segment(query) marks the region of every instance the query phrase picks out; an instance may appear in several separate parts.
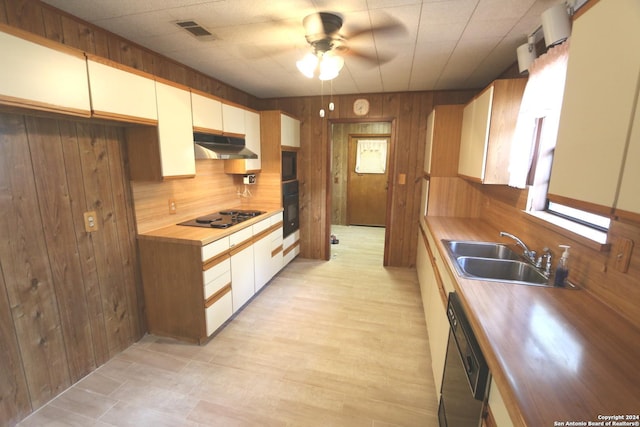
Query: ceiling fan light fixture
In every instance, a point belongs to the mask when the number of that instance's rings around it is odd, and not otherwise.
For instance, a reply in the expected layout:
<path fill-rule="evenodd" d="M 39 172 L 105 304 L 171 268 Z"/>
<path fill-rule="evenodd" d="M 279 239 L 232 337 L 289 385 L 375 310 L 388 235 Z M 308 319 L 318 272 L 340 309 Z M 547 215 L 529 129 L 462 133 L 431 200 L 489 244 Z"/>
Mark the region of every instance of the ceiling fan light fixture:
<path fill-rule="evenodd" d="M 300 60 L 295 63 L 299 71 L 308 78 L 313 78 L 316 69 L 318 65 L 319 60 L 317 56 L 311 53 L 308 53 Z"/>
<path fill-rule="evenodd" d="M 319 66 L 319 80 L 331 80 L 337 77 L 339 73 L 344 65 L 344 61 L 343 58 L 330 52 L 329 52 L 322 55 Z"/>

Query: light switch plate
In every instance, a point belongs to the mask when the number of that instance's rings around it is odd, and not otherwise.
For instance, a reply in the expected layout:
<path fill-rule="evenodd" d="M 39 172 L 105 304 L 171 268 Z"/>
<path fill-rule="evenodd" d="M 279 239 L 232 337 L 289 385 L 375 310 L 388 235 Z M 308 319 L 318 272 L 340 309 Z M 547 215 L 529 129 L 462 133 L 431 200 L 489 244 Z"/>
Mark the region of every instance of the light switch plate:
<path fill-rule="evenodd" d="M 613 248 L 612 253 L 615 257 L 614 268 L 618 271 L 624 273 L 628 272 L 631 256 L 633 249 L 634 243 L 632 240 L 625 238 L 618 238 L 614 244 Z"/>

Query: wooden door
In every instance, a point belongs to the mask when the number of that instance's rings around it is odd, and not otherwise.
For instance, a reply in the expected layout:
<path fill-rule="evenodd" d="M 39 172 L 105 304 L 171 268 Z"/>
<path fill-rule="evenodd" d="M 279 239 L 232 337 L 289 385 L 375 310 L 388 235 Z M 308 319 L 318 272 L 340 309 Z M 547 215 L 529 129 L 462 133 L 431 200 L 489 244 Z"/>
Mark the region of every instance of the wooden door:
<path fill-rule="evenodd" d="M 388 178 L 389 148 L 390 135 L 380 135 L 372 136 L 368 135 L 360 137 L 349 136 L 349 153 L 347 181 L 347 224 L 355 225 L 385 226 L 386 222 Z M 367 149 L 373 157 L 366 154 Z M 362 147 L 370 147 L 363 150 Z M 361 148 L 359 153 L 359 142 Z M 376 159 L 377 155 L 381 158 Z M 360 169 L 356 170 L 358 165 Z"/>

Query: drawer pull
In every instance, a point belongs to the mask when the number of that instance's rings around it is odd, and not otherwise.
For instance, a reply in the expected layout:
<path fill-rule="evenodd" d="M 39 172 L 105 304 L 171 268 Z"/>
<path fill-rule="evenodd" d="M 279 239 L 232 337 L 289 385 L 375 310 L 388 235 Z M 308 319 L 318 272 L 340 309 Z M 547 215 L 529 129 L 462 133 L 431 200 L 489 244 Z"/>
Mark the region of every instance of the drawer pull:
<path fill-rule="evenodd" d="M 204 303 L 205 308 L 208 308 L 220 299 L 225 295 L 232 290 L 232 286 L 231 283 L 229 283 L 215 293 L 205 301 L 205 305 Z"/>
<path fill-rule="evenodd" d="M 204 271 L 208 270 L 225 261 L 229 259 L 230 257 L 229 252 L 226 252 L 222 254 L 208 260 L 203 263 L 202 271 L 203 270 Z"/>
<path fill-rule="evenodd" d="M 279 253 L 283 251 L 283 246 L 281 243 L 276 249 L 272 250 L 271 255 L 272 258 L 276 256 Z"/>

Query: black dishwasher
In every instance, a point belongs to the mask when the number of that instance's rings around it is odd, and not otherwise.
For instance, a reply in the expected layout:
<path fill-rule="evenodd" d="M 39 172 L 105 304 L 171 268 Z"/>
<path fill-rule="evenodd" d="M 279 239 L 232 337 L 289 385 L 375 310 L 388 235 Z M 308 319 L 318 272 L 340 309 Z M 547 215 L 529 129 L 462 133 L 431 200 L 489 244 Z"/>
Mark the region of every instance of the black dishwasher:
<path fill-rule="evenodd" d="M 447 314 L 450 325 L 450 329 L 442 383 L 438 415 L 440 427 L 478 427 L 481 423 L 489 376 L 488 367 L 465 314 L 458 295 L 452 291 L 449 295 Z"/>

